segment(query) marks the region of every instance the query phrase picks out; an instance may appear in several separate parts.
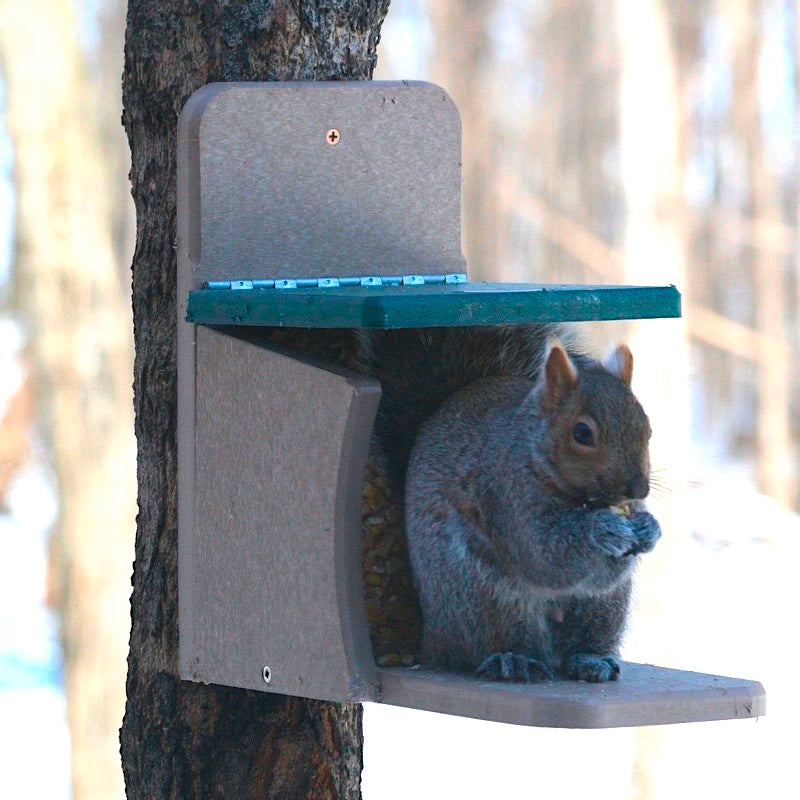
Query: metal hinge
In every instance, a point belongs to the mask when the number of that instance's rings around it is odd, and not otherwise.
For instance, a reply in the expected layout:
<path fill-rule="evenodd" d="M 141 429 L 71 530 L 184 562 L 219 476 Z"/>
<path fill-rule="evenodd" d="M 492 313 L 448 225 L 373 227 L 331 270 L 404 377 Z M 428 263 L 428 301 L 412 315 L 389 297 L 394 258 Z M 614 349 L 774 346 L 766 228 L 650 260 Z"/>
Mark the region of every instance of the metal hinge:
<path fill-rule="evenodd" d="M 263 289 L 328 288 L 356 286 L 378 287 L 387 285 L 392 286 L 402 285 L 407 286 L 458 284 L 467 282 L 467 275 L 463 273 L 452 273 L 450 274 L 425 275 L 375 276 L 263 279 L 249 279 L 222 281 L 207 281 L 202 284 L 202 288 L 209 289 L 242 290 Z"/>

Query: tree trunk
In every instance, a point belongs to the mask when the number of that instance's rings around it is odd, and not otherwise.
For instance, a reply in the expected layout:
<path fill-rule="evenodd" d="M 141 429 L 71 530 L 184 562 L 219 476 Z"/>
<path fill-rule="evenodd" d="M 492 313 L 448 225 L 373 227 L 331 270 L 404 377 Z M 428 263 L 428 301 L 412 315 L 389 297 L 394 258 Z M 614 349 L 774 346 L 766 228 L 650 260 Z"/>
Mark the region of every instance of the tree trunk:
<path fill-rule="evenodd" d="M 552 213 L 564 215 L 602 240 L 614 243 L 614 236 L 622 226 L 620 188 L 607 169 L 608 153 L 615 150 L 618 133 L 617 108 L 617 62 L 616 21 L 605 0 L 565 0 L 558 3 L 549 3 L 540 24 L 532 30 L 528 46 L 531 62 L 542 62 L 543 83 L 538 125 L 530 127 L 517 172 L 535 175 L 535 193 Z M 544 238 L 540 244 L 540 271 L 535 278 L 549 282 L 591 283 L 596 277 L 565 247 Z"/>
<path fill-rule="evenodd" d="M 182 0 L 166 5 L 158 0 L 132 0 L 129 4 L 123 85 L 124 121 L 132 152 L 132 183 L 138 223 L 133 270 L 133 299 L 136 352 L 134 387 L 138 451 L 139 503 L 128 681 L 128 701 L 121 736 L 124 775 L 129 799 L 175 798 L 359 798 L 361 759 L 361 706 L 336 704 L 180 681 L 177 676 L 177 604 L 175 256 L 176 124 L 180 109 L 193 90 L 211 81 L 367 79 L 375 66 L 375 51 L 388 0 L 273 1 L 261 0 L 245 4 L 203 4 Z"/>
<path fill-rule="evenodd" d="M 61 613 L 68 717 L 72 754 L 73 792 L 76 800 L 110 799 L 124 796 L 117 734 L 124 707 L 124 681 L 128 631 L 128 605 L 135 508 L 130 378 L 132 361 L 129 295 L 116 262 L 110 235 L 111 213 L 107 200 L 110 175 L 99 153 L 99 137 L 90 102 L 74 4 L 68 0 L 0 0 L 0 47 L 7 91 L 7 118 L 14 149 L 17 216 L 15 251 L 16 302 L 30 325 L 36 382 L 58 481 L 60 519 L 55 533 L 51 600 Z"/>
<path fill-rule="evenodd" d="M 121 279 L 129 285 L 131 260 L 134 250 L 136 225 L 134 208 L 128 178 L 130 170 L 130 151 L 124 130 L 120 123 L 120 116 L 122 105 L 122 89 L 120 77 L 123 67 L 125 28 L 127 7 L 127 0 L 103 0 L 98 11 L 99 41 L 96 51 L 92 54 L 96 69 L 91 81 L 96 85 L 98 122 L 101 133 L 101 156 L 106 163 L 108 173 L 114 177 L 109 186 L 109 203 L 111 211 L 111 223 L 112 241 Z"/>
<path fill-rule="evenodd" d="M 493 136 L 494 121 L 491 112 L 492 107 L 489 75 L 491 43 L 489 32 L 497 0 L 430 0 L 430 11 L 435 37 L 435 44 L 429 70 L 433 80 L 441 85 L 452 97 L 459 110 L 462 123 L 463 195 L 463 247 L 472 280 L 495 274 L 495 249 L 491 237 L 496 221 L 496 205 L 492 201 L 493 174 L 496 148 Z"/>
<path fill-rule="evenodd" d="M 765 335 L 759 354 L 757 445 L 756 456 L 760 489 L 788 508 L 793 504 L 795 487 L 790 416 L 790 365 L 781 348 L 769 342 L 781 343 L 785 342 L 785 286 L 781 256 L 770 244 L 768 231 L 781 223 L 780 196 L 775 175 L 770 167 L 764 135 L 759 92 L 760 58 L 763 49 L 761 33 L 762 5 L 758 0 L 722 0 L 721 9 L 725 14 L 732 41 L 733 79 L 732 121 L 735 135 L 741 143 L 746 164 L 747 195 L 743 200 L 746 213 L 754 219 L 753 258 L 754 315 L 756 328 Z"/>

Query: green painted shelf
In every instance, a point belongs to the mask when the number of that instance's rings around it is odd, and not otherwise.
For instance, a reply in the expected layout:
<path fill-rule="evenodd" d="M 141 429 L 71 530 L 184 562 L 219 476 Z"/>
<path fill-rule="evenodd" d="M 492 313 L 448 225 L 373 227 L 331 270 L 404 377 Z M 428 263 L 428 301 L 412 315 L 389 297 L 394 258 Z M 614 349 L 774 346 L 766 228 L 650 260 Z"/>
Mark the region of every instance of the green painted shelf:
<path fill-rule="evenodd" d="M 386 329 L 511 324 L 543 322 L 608 320 L 681 317 L 681 293 L 673 286 L 594 286 L 468 282 L 456 284 L 413 286 L 384 285 L 375 287 L 357 286 L 350 287 L 277 289 L 273 288 L 231 289 L 206 288 L 189 292 L 186 320 L 207 325 L 278 326 L 313 328 L 371 328 Z"/>

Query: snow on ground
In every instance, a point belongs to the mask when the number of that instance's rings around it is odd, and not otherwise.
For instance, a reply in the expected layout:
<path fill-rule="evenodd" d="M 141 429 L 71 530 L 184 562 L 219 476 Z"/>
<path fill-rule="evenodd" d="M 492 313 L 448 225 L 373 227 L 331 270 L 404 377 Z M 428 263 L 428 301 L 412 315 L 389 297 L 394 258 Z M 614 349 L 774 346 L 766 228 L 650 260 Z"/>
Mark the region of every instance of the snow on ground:
<path fill-rule="evenodd" d="M 64 696 L 60 687 L 43 686 L 36 688 L 5 688 L 0 691 L 0 762 L 0 796 L 9 800 L 67 800 L 70 796 L 69 777 L 70 773 L 68 732 L 66 722 Z"/>
<path fill-rule="evenodd" d="M 365 706 L 365 766 L 363 784 L 365 800 L 457 797 L 461 800 L 491 796 L 574 798 L 591 794 L 593 800 L 623 800 L 630 797 L 637 749 L 654 754 L 646 800 L 664 800 L 723 797 L 727 800 L 800 797 L 800 777 L 793 762 L 800 702 L 794 671 L 798 658 L 796 585 L 800 566 L 800 516 L 786 512 L 736 475 L 716 478 L 682 498 L 668 498 L 675 524 L 637 577 L 638 602 L 623 655 L 629 660 L 758 680 L 764 684 L 768 696 L 766 718 L 665 726 L 637 730 L 573 731 L 516 727 L 371 704 Z"/>
<path fill-rule="evenodd" d="M 0 514 L 0 798 L 34 800 L 66 800 L 70 795 L 69 741 L 66 720 L 57 619 L 44 603 L 47 557 L 47 538 L 56 514 L 56 503 L 51 482 L 41 468 L 31 466 L 17 475 L 9 492 L 7 513 Z M 0 404 L 20 379 L 21 373 L 15 361 L 13 348 L 6 347 L 0 355 L 0 390 Z M 7 327 L 3 327 L 0 336 L 6 345 L 11 341 Z"/>
<path fill-rule="evenodd" d="M 51 485 L 39 470 L 31 469 L 18 476 L 10 492 L 10 513 L 0 516 L 0 763 L 0 798 L 66 800 L 70 797 L 69 736 L 67 726 L 56 616 L 44 604 L 47 535 L 55 513 L 55 503 Z"/>

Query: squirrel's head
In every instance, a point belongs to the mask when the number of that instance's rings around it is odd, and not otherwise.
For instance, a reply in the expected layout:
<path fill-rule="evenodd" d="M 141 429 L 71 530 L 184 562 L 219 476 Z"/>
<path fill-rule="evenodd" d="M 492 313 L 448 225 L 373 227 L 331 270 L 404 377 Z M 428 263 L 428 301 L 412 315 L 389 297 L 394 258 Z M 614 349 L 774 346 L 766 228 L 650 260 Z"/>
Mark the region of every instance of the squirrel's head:
<path fill-rule="evenodd" d="M 578 369 L 559 340 L 553 338 L 548 343 L 540 376 L 533 396 L 539 407 L 538 415 L 546 420 L 547 451 L 552 457 L 553 478 L 559 490 L 572 500 L 597 508 L 609 506 L 627 500 L 644 498 L 649 493 L 649 442 L 651 431 L 647 416 L 630 389 L 634 358 L 626 345 L 619 345 L 603 363 L 591 363 Z"/>

